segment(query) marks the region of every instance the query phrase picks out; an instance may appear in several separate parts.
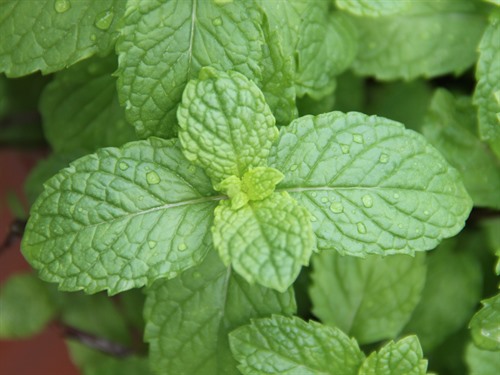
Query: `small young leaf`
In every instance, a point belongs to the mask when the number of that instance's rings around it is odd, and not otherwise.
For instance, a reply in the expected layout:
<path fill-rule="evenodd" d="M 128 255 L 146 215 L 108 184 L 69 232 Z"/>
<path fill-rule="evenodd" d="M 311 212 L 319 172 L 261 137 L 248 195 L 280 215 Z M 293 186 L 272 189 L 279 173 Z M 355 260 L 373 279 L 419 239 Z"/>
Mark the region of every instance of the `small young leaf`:
<path fill-rule="evenodd" d="M 7 279 L 2 285 L 0 289 L 0 338 L 5 339 L 19 338 L 33 335 L 42 330 L 51 319 L 55 316 L 56 308 L 54 301 L 52 300 L 44 283 L 35 276 L 31 274 L 19 274 Z"/>
<path fill-rule="evenodd" d="M 338 8 L 345 10 L 355 15 L 359 16 L 374 17 L 397 14 L 409 7 L 411 3 L 410 1 L 398 1 L 376 0 L 336 0 L 335 2 Z"/>
<path fill-rule="evenodd" d="M 146 325 L 145 338 L 150 345 L 150 359 L 152 368 L 159 374 L 179 374 L 228 375 L 237 373 L 236 364 L 229 351 L 228 332 L 248 322 L 250 318 L 264 317 L 274 313 L 290 315 L 296 311 L 294 296 L 291 289 L 282 294 L 257 285 L 251 286 L 229 268 L 224 267 L 216 253 L 211 251 L 201 265 L 192 268 L 173 280 L 159 281 L 149 288 L 145 311 Z"/>
<path fill-rule="evenodd" d="M 498 375 L 498 371 L 500 368 L 500 356 L 498 351 L 483 350 L 477 347 L 471 342 L 467 347 L 465 354 L 465 358 L 468 366 L 470 375 Z"/>
<path fill-rule="evenodd" d="M 470 323 L 469 326 L 473 340 L 477 347 L 483 349 L 487 350 L 500 351 L 500 293 L 491 298 L 482 301 L 483 306 L 481 310 L 475 314 Z"/>
<path fill-rule="evenodd" d="M 45 134 L 54 151 L 66 153 L 78 150 L 93 152 L 100 147 L 119 146 L 136 139 L 134 129 L 130 124 L 126 123 L 124 113 L 118 102 L 116 87 L 116 79 L 111 76 L 116 68 L 116 55 L 103 59 L 90 59 L 61 72 L 57 73 L 55 79 L 47 86 L 42 95 L 40 104 Z"/>
<path fill-rule="evenodd" d="M 344 375 L 356 375 L 364 357 L 355 340 L 350 338 L 337 328 L 324 326 L 314 321 L 306 322 L 296 317 L 290 318 L 276 315 L 270 318 L 254 320 L 250 325 L 244 326 L 230 333 L 229 339 L 232 353 L 239 364 L 238 369 L 245 375 L 279 374 L 284 375 L 315 375 L 319 374 Z"/>
<path fill-rule="evenodd" d="M 146 141 L 132 142 L 120 148 L 107 148 L 77 160 L 46 183 L 45 190 L 34 205 L 22 243 L 23 254 L 33 266 L 39 270 L 42 278 L 60 284 L 61 289 L 74 291 L 82 289 L 91 294 L 106 289 L 112 294 L 135 287 L 140 287 L 162 277 L 172 277 L 184 270 L 199 263 L 211 246 L 209 231 L 212 222 L 214 206 L 219 199 L 210 187 L 210 182 L 204 173 L 190 164 L 183 156 L 178 142 L 152 138 Z"/>
<path fill-rule="evenodd" d="M 0 35 L 4 36 L 0 47 L 0 72 L 5 72 L 8 77 L 17 77 L 29 74 L 39 70 L 45 74 L 63 69 L 79 61 L 98 53 L 102 55 L 112 50 L 115 40 L 118 35 L 116 27 L 124 12 L 125 2 L 121 0 L 97 0 L 85 1 L 63 0 L 39 0 L 35 1 L 3 1 L 0 5 Z"/>
<path fill-rule="evenodd" d="M 427 370 L 427 360 L 423 359 L 423 353 L 419 342 L 417 336 L 409 336 L 396 342 L 390 342 L 383 347 L 377 352 L 373 352 L 365 361 L 359 371 L 359 375 L 393 375 L 397 374 L 414 375 L 425 375 Z"/>
<path fill-rule="evenodd" d="M 323 251 L 313 258 L 312 286 L 310 288 L 310 294 L 313 305 L 313 313 L 325 323 L 334 326 L 355 337 L 360 344 L 365 344 L 396 337 L 408 321 L 415 307 L 419 301 L 424 284 L 426 271 L 425 256 L 420 254 L 414 258 L 406 255 L 398 255 L 387 257 L 383 257 L 376 255 L 370 255 L 363 259 L 349 256 L 342 256 L 335 252 L 329 251 Z"/>
<path fill-rule="evenodd" d="M 216 184 L 228 177 L 233 175 L 241 178 L 248 169 L 266 165 L 267 158 L 273 141 L 278 137 L 278 131 L 275 125 L 275 120 L 268 106 L 262 93 L 256 85 L 241 74 L 236 72 L 223 73 L 211 68 L 205 68 L 201 70 L 199 79 L 190 81 L 186 87 L 178 113 L 180 129 L 179 136 L 185 156 L 191 161 L 202 167 L 212 180 Z"/>
<path fill-rule="evenodd" d="M 420 76 L 432 77 L 448 73 L 461 73 L 473 64 L 476 59 L 476 48 L 485 27 L 485 18 L 475 1 L 464 0 L 444 0 L 440 1 L 412 1 L 410 6 L 400 14 L 374 18 L 366 17 L 351 17 L 360 34 L 359 39 L 360 43 L 359 52 L 353 66 L 357 73 L 365 75 L 373 75 L 378 78 L 386 80 L 399 78 L 410 80 Z"/>
<path fill-rule="evenodd" d="M 314 238 L 310 222 L 310 216 L 306 209 L 300 206 L 287 194 L 274 194 L 263 200 L 252 201 L 238 210 L 232 209 L 230 201 L 221 201 L 215 210 L 215 217 L 212 231 L 214 245 L 226 265 L 231 264 L 237 273 L 244 277 L 250 283 L 256 282 L 262 285 L 283 292 L 291 285 L 298 275 L 302 265 L 307 265 L 313 250 Z"/>
<path fill-rule="evenodd" d="M 268 165 L 285 173 L 285 179 L 277 186 L 277 191 L 285 190 L 312 214 L 312 223 L 318 242 L 318 249 L 335 249 L 343 254 L 361 255 L 369 253 L 388 254 L 403 253 L 412 254 L 416 251 L 433 249 L 443 238 L 455 235 L 463 226 L 472 205 L 457 171 L 449 166 L 445 159 L 419 134 L 405 129 L 401 124 L 382 118 L 355 113 L 334 112 L 314 117 L 308 116 L 297 119 L 288 127 L 281 129 L 279 141 L 273 147 Z"/>
<path fill-rule="evenodd" d="M 479 58 L 476 70 L 476 78 L 478 81 L 474 95 L 474 103 L 478 108 L 479 132 L 482 139 L 487 140 L 500 142 L 500 64 L 497 62 L 500 61 L 500 20 L 493 20 L 486 30 L 481 40 L 479 47 Z"/>

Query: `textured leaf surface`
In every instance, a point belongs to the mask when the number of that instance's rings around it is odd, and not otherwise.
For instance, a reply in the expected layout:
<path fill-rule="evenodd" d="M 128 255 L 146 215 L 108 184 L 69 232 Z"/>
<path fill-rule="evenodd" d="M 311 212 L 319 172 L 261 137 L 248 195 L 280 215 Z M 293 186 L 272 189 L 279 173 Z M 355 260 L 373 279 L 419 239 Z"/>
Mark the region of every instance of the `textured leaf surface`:
<path fill-rule="evenodd" d="M 11 277 L 4 282 L 0 289 L 0 338 L 5 339 L 26 337 L 37 333 L 42 330 L 45 326 L 55 315 L 56 307 L 45 286 L 35 275 L 29 274 L 20 274 Z"/>
<path fill-rule="evenodd" d="M 485 19 L 478 9 L 477 5 L 468 0 L 445 0 L 443 1 L 413 1 L 410 7 L 403 13 L 391 16 L 372 18 L 363 17 L 359 18 L 353 17 L 353 21 L 360 33 L 360 45 L 359 52 L 353 66 L 354 70 L 360 74 L 367 75 L 373 75 L 380 79 L 393 79 L 402 78 L 408 80 L 421 76 L 432 77 L 449 73 L 461 73 L 476 61 L 476 48 L 485 27 Z"/>
<path fill-rule="evenodd" d="M 355 340 L 350 338 L 337 328 L 327 327 L 313 321 L 306 322 L 296 317 L 290 318 L 276 315 L 270 318 L 253 320 L 251 324 L 231 332 L 230 337 L 231 352 L 240 364 L 238 368 L 244 375 L 257 374 L 317 375 L 321 374 L 350 375 L 355 375 L 362 362 L 364 357 Z"/>
<path fill-rule="evenodd" d="M 415 307 L 419 302 L 424 285 L 426 272 L 425 257 L 421 254 L 414 258 L 406 255 L 398 255 L 387 257 L 383 257 L 376 255 L 370 255 L 363 259 L 349 256 L 342 256 L 335 252 L 329 251 L 323 251 L 313 258 L 312 284 L 310 288 L 310 294 L 313 305 L 313 313 L 325 323 L 339 328 L 350 335 L 354 336 L 360 344 L 365 344 L 396 337 L 408 321 Z"/>
<path fill-rule="evenodd" d="M 471 321 L 469 326 L 473 340 L 477 347 L 488 350 L 500 351 L 500 294 L 497 295 L 489 299 L 482 301 L 483 307 L 478 313 L 476 313 Z"/>
<path fill-rule="evenodd" d="M 201 67 L 211 65 L 225 71 L 233 69 L 258 82 L 262 77 L 260 66 L 263 56 L 262 45 L 264 41 L 261 28 L 262 16 L 251 6 L 251 2 L 228 2 L 175 0 L 166 2 L 162 0 L 145 1 L 135 0 L 128 2 L 124 25 L 117 46 L 119 57 L 118 87 L 121 101 L 125 106 L 128 119 L 136 128 L 139 136 L 144 137 L 151 135 L 170 137 L 175 134 L 176 111 L 186 84 L 190 79 L 197 77 Z"/>
<path fill-rule="evenodd" d="M 359 16 L 369 16 L 373 17 L 396 14 L 406 9 L 411 5 L 410 1 L 398 1 L 376 0 L 336 0 L 335 2 L 338 8 Z"/>
<path fill-rule="evenodd" d="M 306 209 L 300 206 L 286 193 L 272 195 L 263 200 L 252 201 L 238 210 L 234 210 L 229 201 L 221 201 L 215 210 L 215 216 L 213 230 L 213 242 L 225 264 L 231 264 L 236 272 L 242 276 L 250 283 L 256 282 L 260 284 L 283 292 L 291 285 L 298 275 L 302 265 L 307 265 L 313 249 L 314 239 L 310 222 L 310 216 Z"/>
<path fill-rule="evenodd" d="M 417 336 L 409 336 L 396 342 L 390 342 L 383 347 L 377 352 L 373 352 L 365 361 L 359 372 L 359 375 L 393 375 L 397 374 L 414 375 L 425 375 L 427 368 L 427 360 L 423 359 L 423 354 Z"/>
<path fill-rule="evenodd" d="M 474 95 L 474 104 L 478 106 L 479 131 L 482 139 L 500 142 L 500 41 L 500 20 L 495 20 L 488 26 L 479 46 L 479 58 L 476 70 L 476 79 L 478 80 Z"/>
<path fill-rule="evenodd" d="M 482 285 L 481 269 L 476 258 L 464 250 L 465 241 L 451 239 L 444 242 L 435 250 L 427 256 L 427 276 L 421 299 L 404 331 L 418 336 L 424 350 L 430 351 L 441 343 L 450 335 L 462 327 L 471 316 L 480 297 Z M 476 246 L 471 251 L 477 251 Z"/>
<path fill-rule="evenodd" d="M 500 357 L 496 351 L 483 350 L 477 347 L 472 343 L 467 346 L 465 356 L 466 360 L 469 370 L 469 375 L 498 375 L 498 370 L 500 367 Z"/>
<path fill-rule="evenodd" d="M 135 139 L 135 132 L 133 127 L 126 123 L 124 113 L 118 102 L 116 87 L 116 79 L 111 76 L 116 68 L 116 56 L 105 59 L 91 59 L 57 74 L 55 79 L 47 86 L 43 93 L 40 104 L 40 110 L 42 114 L 45 134 L 55 152 L 71 152 L 75 150 L 82 150 L 93 153 L 97 148 L 111 146 L 121 146 L 127 142 Z"/>
<path fill-rule="evenodd" d="M 273 313 L 289 315 L 295 313 L 295 302 L 292 289 L 282 294 L 256 285 L 250 285 L 220 262 L 216 252 L 211 252 L 200 266 L 194 267 L 173 280 L 156 282 L 148 291 L 145 315 L 147 322 L 145 338 L 150 344 L 150 355 L 151 365 L 157 374 L 170 374 L 189 375 L 193 374 L 216 375 L 234 374 L 238 373 L 235 362 L 230 353 L 227 334 L 233 329 L 248 322 L 250 318 L 264 317 Z"/>
<path fill-rule="evenodd" d="M 36 1 L 3 1 L 0 5 L 0 34 L 3 40 L 0 46 L 0 72 L 5 72 L 8 77 L 17 77 L 29 74 L 39 70 L 46 74 L 60 70 L 97 53 L 105 53 L 111 50 L 117 37 L 116 26 L 124 11 L 125 2 L 121 0 L 97 0 L 85 1 L 63 0 L 38 0 Z"/>
<path fill-rule="evenodd" d="M 212 213 L 218 199 L 210 188 L 210 182 L 204 173 L 190 164 L 181 154 L 179 143 L 153 138 L 147 141 L 132 142 L 120 148 L 107 148 L 77 160 L 46 183 L 45 190 L 34 205 L 22 243 L 23 254 L 45 280 L 59 283 L 62 290 L 82 290 L 91 293 L 106 289 L 113 293 L 148 284 L 160 277 L 173 277 L 177 273 L 199 263 L 210 247 L 209 229 L 212 223 Z"/>
<path fill-rule="evenodd" d="M 462 228 L 471 208 L 471 202 L 456 170 L 450 167 L 444 159 L 421 135 L 404 129 L 401 124 L 382 118 L 355 113 L 334 112 L 314 117 L 308 116 L 297 119 L 288 127 L 281 129 L 280 138 L 271 152 L 269 166 L 279 170 L 285 174 L 284 180 L 278 185 L 277 190 L 286 190 L 312 214 L 318 249 L 334 249 L 344 254 L 362 255 L 368 253 L 411 253 L 434 248 L 442 238 L 453 236 Z"/>
<path fill-rule="evenodd" d="M 435 93 L 422 130 L 427 139 L 442 153 L 451 165 L 458 169 L 461 174 L 466 188 L 474 202 L 474 206 L 483 206 L 495 208 L 500 208 L 500 161 L 485 144 L 480 141 L 477 135 L 477 127 L 476 112 L 468 97 L 462 97 L 456 98 L 444 89 L 440 89 Z"/>
<path fill-rule="evenodd" d="M 201 71 L 199 79 L 189 82 L 183 95 L 182 103 L 178 111 L 178 116 L 180 128 L 179 135 L 183 148 L 184 155 L 195 164 L 200 165 L 216 184 L 226 178 L 233 175 L 241 178 L 248 169 L 266 165 L 267 158 L 273 141 L 278 137 L 278 131 L 275 125 L 275 120 L 268 106 L 262 93 L 257 86 L 240 73 L 235 72 L 223 73 L 211 68 L 206 68 Z"/>

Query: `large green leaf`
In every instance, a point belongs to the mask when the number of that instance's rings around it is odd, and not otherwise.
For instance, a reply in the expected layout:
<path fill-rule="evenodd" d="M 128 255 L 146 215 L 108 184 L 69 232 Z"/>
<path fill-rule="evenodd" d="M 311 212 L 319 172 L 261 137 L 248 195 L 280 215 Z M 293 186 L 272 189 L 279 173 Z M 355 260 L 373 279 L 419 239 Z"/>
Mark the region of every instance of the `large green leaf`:
<path fill-rule="evenodd" d="M 460 73 L 473 65 L 476 59 L 476 49 L 486 24 L 484 15 L 478 10 L 479 6 L 474 1 L 464 0 L 444 0 L 440 1 L 413 1 L 409 7 L 401 13 L 396 15 L 373 18 L 367 17 L 351 17 L 360 32 L 360 45 L 359 52 L 353 66 L 356 72 L 365 75 L 373 75 L 380 79 L 393 79 L 402 78 L 408 80 L 421 76 L 432 77 L 449 73 Z"/>
<path fill-rule="evenodd" d="M 295 313 L 295 302 L 292 289 L 282 294 L 256 285 L 250 285 L 219 261 L 216 252 L 211 252 L 200 266 L 192 268 L 173 280 L 155 282 L 149 290 L 145 310 L 146 325 L 145 339 L 150 345 L 150 359 L 152 368 L 159 374 L 168 374 L 189 375 L 193 374 L 214 375 L 237 374 L 236 363 L 229 352 L 228 332 L 248 322 L 250 318 L 264 317 L 276 312 L 288 315 Z"/>
<path fill-rule="evenodd" d="M 238 210 L 232 208 L 230 201 L 221 201 L 215 210 L 214 226 L 212 230 L 214 244 L 225 264 L 233 266 L 235 271 L 251 283 L 256 282 L 264 286 L 283 292 L 290 286 L 297 277 L 302 266 L 308 264 L 314 245 L 314 237 L 311 226 L 309 214 L 306 209 L 300 206 L 286 193 L 274 194 L 263 200 L 252 201 Z"/>
<path fill-rule="evenodd" d="M 262 16 L 252 5 L 251 1 L 240 2 L 218 1 L 155 0 L 149 1 L 133 0 L 128 1 L 124 25 L 117 46 L 119 57 L 118 85 L 121 101 L 125 106 L 127 118 L 136 128 L 138 135 L 142 137 L 152 135 L 170 137 L 176 133 L 176 111 L 186 84 L 189 80 L 196 77 L 203 66 L 214 66 L 224 71 L 235 70 L 260 83 L 262 76 L 260 65 L 263 59 L 264 36 L 261 28 Z"/>
<path fill-rule="evenodd" d="M 449 166 L 445 159 L 419 134 L 405 129 L 401 124 L 383 118 L 355 113 L 334 112 L 314 117 L 308 116 L 297 119 L 288 127 L 281 129 L 280 138 L 271 152 L 269 165 L 285 174 L 285 178 L 277 187 L 277 191 L 286 191 L 311 212 L 318 249 L 334 249 L 344 254 L 362 255 L 369 253 L 389 254 L 406 253 L 432 249 L 444 238 L 455 235 L 463 226 L 472 205 L 457 171 Z"/>
<path fill-rule="evenodd" d="M 284 375 L 356 375 L 364 357 L 355 340 L 348 337 L 338 328 L 324 326 L 314 321 L 306 322 L 296 317 L 290 318 L 276 315 L 270 318 L 253 320 L 251 324 L 237 329 L 230 334 L 230 345 L 234 356 L 240 364 L 238 368 L 245 375 L 279 374 Z"/>
<path fill-rule="evenodd" d="M 488 350 L 500 351 L 500 293 L 498 293 L 493 297 L 482 301 L 483 307 L 480 311 L 475 314 L 470 323 L 471 335 L 477 347 Z"/>
<path fill-rule="evenodd" d="M 477 347 L 471 342 L 467 347 L 465 355 L 466 360 L 469 370 L 469 375 L 498 375 L 498 370 L 500 367 L 500 355 L 495 351 L 483 350 Z"/>
<path fill-rule="evenodd" d="M 426 268 L 424 255 L 420 254 L 415 257 L 404 255 L 398 255 L 387 257 L 382 257 L 378 255 L 370 255 L 363 259 L 350 256 L 342 256 L 335 252 L 329 251 L 323 251 L 313 258 L 312 284 L 310 288 L 310 294 L 313 305 L 313 313 L 325 323 L 334 326 L 355 337 L 360 344 L 370 343 L 382 340 L 395 338 L 401 331 L 410 318 L 413 311 L 420 299 L 425 280 Z"/>
<path fill-rule="evenodd" d="M 427 139 L 443 154 L 450 164 L 460 171 L 466 188 L 473 200 L 475 206 L 483 206 L 495 208 L 500 208 L 500 161 L 491 151 L 486 144 L 480 141 L 477 132 L 476 112 L 469 97 L 455 97 L 444 89 L 440 89 L 435 93 L 422 130 Z"/>
<path fill-rule="evenodd" d="M 116 87 L 116 79 L 111 76 L 116 68 L 116 55 L 103 59 L 91 59 L 76 65 L 69 69 L 56 74 L 55 78 L 44 90 L 40 103 L 40 110 L 42 114 L 45 134 L 55 152 L 70 152 L 77 150 L 92 152 L 101 147 L 114 146 L 121 146 L 127 142 L 135 139 L 134 127 L 126 123 L 124 113 L 118 102 Z"/>
<path fill-rule="evenodd" d="M 38 0 L 36 1 L 3 1 L 0 5 L 0 34 L 3 38 L 0 47 L 0 72 L 5 72 L 8 77 L 17 77 L 29 74 L 39 70 L 45 74 L 60 70 L 97 53 L 104 54 L 111 50 L 117 36 L 116 26 L 123 14 L 125 2 L 121 0 L 95 0 L 85 1 L 63 0 Z"/>
<path fill-rule="evenodd" d="M 212 222 L 213 210 L 219 197 L 215 196 L 208 179 L 202 171 L 189 163 L 183 156 L 178 142 L 152 138 L 147 141 L 132 142 L 120 148 L 107 148 L 77 160 L 46 183 L 45 190 L 33 206 L 22 244 L 23 254 L 45 280 L 59 283 L 62 290 L 82 290 L 91 293 L 106 289 L 113 293 L 148 284 L 158 278 L 175 276 L 179 272 L 199 263 L 211 246 L 209 231 Z"/>
<path fill-rule="evenodd" d="M 180 128 L 179 137 L 183 147 L 184 155 L 192 162 L 202 167 L 212 180 L 216 184 L 233 175 L 241 178 L 248 169 L 266 165 L 271 145 L 278 135 L 278 130 L 275 126 L 275 120 L 260 89 L 242 74 L 235 72 L 223 73 L 211 68 L 205 68 L 201 71 L 199 79 L 190 81 L 186 87 L 181 104 L 178 111 L 178 116 Z"/>

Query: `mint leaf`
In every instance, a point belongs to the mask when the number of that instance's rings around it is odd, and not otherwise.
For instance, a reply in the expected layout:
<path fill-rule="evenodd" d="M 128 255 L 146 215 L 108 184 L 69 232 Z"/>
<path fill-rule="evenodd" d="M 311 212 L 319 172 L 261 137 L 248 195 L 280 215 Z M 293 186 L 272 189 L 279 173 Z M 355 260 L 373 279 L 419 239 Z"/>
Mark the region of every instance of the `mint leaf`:
<path fill-rule="evenodd" d="M 235 70 L 250 78 L 260 82 L 262 75 L 260 64 L 263 58 L 262 46 L 264 39 L 261 28 L 262 16 L 249 2 L 227 2 L 174 0 L 166 2 L 162 0 L 146 1 L 134 0 L 128 2 L 124 24 L 117 46 L 119 57 L 118 86 L 121 102 L 125 106 L 127 118 L 136 128 L 138 136 L 145 137 L 150 135 L 172 137 L 175 133 L 176 111 L 186 84 L 189 80 L 196 77 L 203 66 L 214 66 L 222 70 Z"/>
<path fill-rule="evenodd" d="M 476 75 L 477 83 L 474 94 L 474 103 L 478 108 L 479 132 L 482 139 L 487 140 L 500 142 L 500 65 L 498 62 L 500 59 L 500 20 L 493 20 L 487 28 L 481 40 L 479 47 L 479 58 L 476 69 Z"/>
<path fill-rule="evenodd" d="M 360 43 L 359 52 L 353 66 L 357 73 L 365 75 L 373 75 L 379 79 L 387 80 L 400 78 L 410 80 L 420 76 L 431 77 L 449 73 L 461 73 L 474 64 L 476 57 L 476 48 L 485 27 L 485 18 L 479 9 L 478 5 L 468 0 L 445 0 L 441 1 L 413 1 L 407 9 L 397 15 L 373 18 L 367 17 L 351 17 L 360 34 L 359 39 Z"/>
<path fill-rule="evenodd" d="M 201 265 L 192 268 L 173 280 L 159 281 L 149 288 L 145 310 L 146 326 L 145 339 L 150 345 L 150 359 L 152 367 L 157 374 L 189 374 L 220 375 L 237 373 L 236 364 L 229 350 L 228 333 L 235 328 L 248 322 L 250 318 L 263 317 L 274 313 L 291 314 L 296 311 L 292 289 L 282 294 L 256 285 L 251 286 L 229 268 L 224 267 L 215 252 L 210 252 Z"/>
<path fill-rule="evenodd" d="M 327 251 L 321 251 L 313 260 L 312 284 L 310 288 L 310 295 L 313 305 L 313 313 L 325 323 L 339 328 L 350 335 L 354 336 L 360 344 L 365 344 L 396 337 L 408 321 L 415 307 L 419 301 L 424 286 L 426 270 L 425 257 L 421 254 L 414 258 L 406 255 L 399 255 L 388 257 L 383 257 L 376 255 L 370 255 L 363 259 L 349 256 L 342 256 L 335 252 Z"/>
<path fill-rule="evenodd" d="M 130 356 L 123 358 L 115 358 L 108 356 L 103 356 L 90 363 L 83 365 L 83 375 L 138 375 L 136 374 L 145 375 L 153 375 L 149 368 L 148 359 L 144 357 Z"/>
<path fill-rule="evenodd" d="M 199 79 L 189 82 L 183 95 L 182 103 L 178 111 L 178 116 L 180 128 L 179 137 L 183 147 L 184 155 L 192 162 L 202 167 L 215 185 L 231 175 L 241 177 L 248 169 L 261 166 L 265 166 L 271 145 L 278 135 L 278 131 L 275 125 L 275 120 L 268 106 L 262 93 L 257 86 L 240 73 L 235 72 L 223 73 L 211 68 L 205 68 L 201 70 Z"/>
<path fill-rule="evenodd" d="M 469 370 L 469 375 L 497 375 L 500 367 L 500 357 L 496 351 L 483 350 L 477 347 L 471 342 L 467 347 L 465 357 Z"/>
<path fill-rule="evenodd" d="M 458 330 L 469 319 L 480 297 L 482 284 L 481 268 L 476 258 L 467 252 L 465 246 L 465 241 L 451 239 L 444 242 L 435 250 L 427 255 L 427 276 L 421 299 L 404 331 L 417 334 L 424 350 L 428 351 L 432 350 L 440 344 L 451 334 Z M 451 284 L 454 288 L 448 288 Z"/>
<path fill-rule="evenodd" d="M 438 148 L 448 161 L 452 165 L 460 171 L 466 188 L 473 200 L 475 206 L 483 206 L 495 208 L 500 208 L 500 173 L 500 162 L 487 146 L 478 139 L 476 113 L 469 97 L 455 97 L 444 89 L 439 89 L 434 96 L 422 130 L 427 139 L 437 148 Z"/>
<path fill-rule="evenodd" d="M 373 352 L 364 362 L 359 372 L 359 375 L 391 375 L 395 374 L 416 375 L 425 375 L 427 370 L 427 360 L 423 359 L 423 354 L 417 336 L 408 336 L 396 342 L 390 342 L 383 347 L 377 352 Z"/>
<path fill-rule="evenodd" d="M 314 375 L 319 374 L 356 375 L 364 357 L 355 340 L 350 338 L 337 328 L 324 326 L 314 321 L 306 322 L 296 317 L 287 317 L 275 315 L 270 318 L 253 320 L 251 324 L 231 332 L 229 340 L 234 357 L 241 364 L 237 367 L 244 375 L 255 374 L 289 374 Z"/>
<path fill-rule="evenodd" d="M 0 72 L 4 72 L 8 77 L 17 77 L 29 74 L 39 70 L 45 75 L 65 68 L 97 53 L 102 55 L 110 51 L 113 47 L 117 34 L 117 23 L 123 15 L 125 3 L 120 0 L 102 0 L 82 1 L 60 0 L 41 0 L 37 1 L 5 1 L 0 4 L 0 35 L 3 35 L 4 41 L 0 46 Z"/>
<path fill-rule="evenodd" d="M 76 149 L 93 153 L 97 148 L 109 146 L 120 146 L 127 142 L 135 139 L 134 127 L 126 123 L 123 110 L 119 105 L 117 96 L 115 79 L 111 75 L 116 68 L 116 56 L 103 59 L 91 59 L 76 65 L 69 69 L 56 74 L 56 78 L 45 89 L 41 98 L 40 109 L 43 119 L 45 134 L 55 152 L 70 152 Z"/>
<path fill-rule="evenodd" d="M 283 292 L 291 285 L 298 275 L 302 265 L 307 265 L 313 249 L 314 239 L 310 222 L 310 216 L 306 209 L 300 206 L 286 193 L 272 195 L 263 200 L 252 201 L 238 210 L 232 209 L 230 201 L 221 201 L 215 210 L 214 225 L 212 229 L 214 246 L 218 250 L 222 260 L 227 265 L 231 264 L 235 271 L 251 284 L 255 282 L 267 287 Z"/>
<path fill-rule="evenodd" d="M 411 3 L 410 1 L 392 1 L 388 2 L 387 0 L 336 0 L 335 2 L 338 8 L 358 16 L 375 17 L 397 14 L 409 7 Z"/>
<path fill-rule="evenodd" d="M 268 165 L 285 173 L 285 179 L 277 186 L 277 191 L 285 190 L 312 214 L 312 226 L 317 238 L 318 249 L 335 249 L 343 254 L 360 255 L 371 253 L 387 254 L 404 253 L 412 254 L 416 251 L 433 249 L 443 238 L 455 235 L 463 226 L 471 208 L 471 202 L 456 170 L 450 167 L 444 159 L 421 135 L 405 129 L 401 124 L 382 118 L 355 113 L 334 112 L 314 117 L 308 116 L 297 119 L 288 127 L 282 128 L 278 142 L 273 147 Z"/>
<path fill-rule="evenodd" d="M 497 293 L 494 297 L 481 301 L 483 307 L 475 314 L 470 323 L 469 326 L 473 340 L 477 347 L 482 349 L 489 350 L 500 351 L 500 294 Z"/>
<path fill-rule="evenodd" d="M 0 289 L 0 304 L 1 308 L 0 319 L 0 338 L 5 339 L 28 337 L 41 331 L 55 315 L 56 307 L 47 290 L 43 282 L 38 279 L 34 274 L 19 274 L 11 277 L 4 282 Z"/>
<path fill-rule="evenodd" d="M 129 143 L 121 148 L 107 148 L 77 160 L 46 183 L 45 190 L 34 205 L 22 243 L 23 254 L 33 266 L 39 270 L 42 278 L 49 281 L 58 282 L 63 290 L 84 290 L 91 294 L 106 288 L 111 295 L 135 287 L 140 287 L 162 277 L 173 277 L 180 272 L 199 263 L 211 246 L 208 235 L 212 220 L 212 213 L 216 203 L 222 197 L 216 197 L 205 174 L 183 158 L 178 142 L 153 139 Z"/>

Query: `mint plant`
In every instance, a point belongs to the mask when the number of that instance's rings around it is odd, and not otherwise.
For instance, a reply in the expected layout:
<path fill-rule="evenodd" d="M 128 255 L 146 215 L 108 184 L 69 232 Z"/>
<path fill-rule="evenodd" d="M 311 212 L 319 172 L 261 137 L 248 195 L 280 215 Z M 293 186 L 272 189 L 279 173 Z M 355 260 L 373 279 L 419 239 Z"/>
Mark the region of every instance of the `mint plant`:
<path fill-rule="evenodd" d="M 100 1 L 48 0 L 31 5 L 11 0 L 0 4 L 0 32 L 10 38 L 0 45 L 0 114 L 7 118 L 18 111 L 19 94 L 31 81 L 44 88 L 26 108 L 38 108 L 45 138 L 54 153 L 36 167 L 25 184 L 31 205 L 20 251 L 38 274 L 16 275 L 1 288 L 0 337 L 24 337 L 38 332 L 52 320 L 64 329 L 73 359 L 85 374 L 389 374 L 464 373 L 496 374 L 499 370 L 498 281 L 500 185 L 499 12 L 497 1 L 461 0 L 388 2 L 373 0 L 345 1 L 128 0 Z"/>

